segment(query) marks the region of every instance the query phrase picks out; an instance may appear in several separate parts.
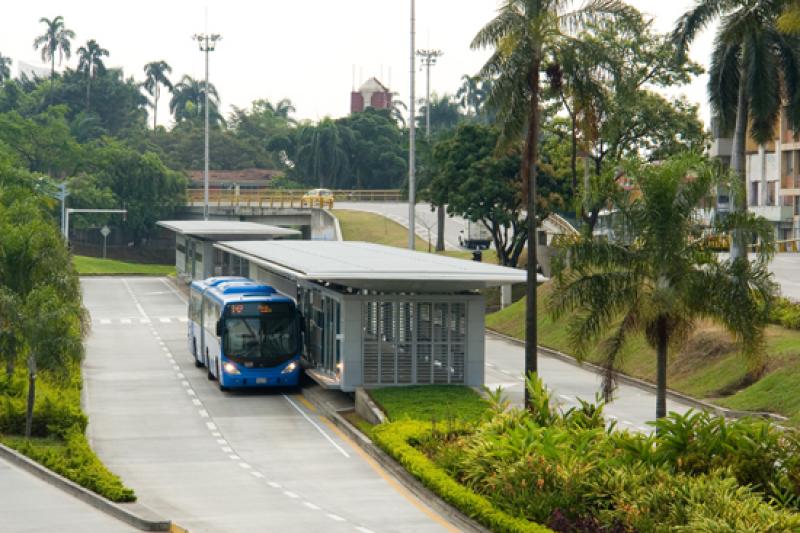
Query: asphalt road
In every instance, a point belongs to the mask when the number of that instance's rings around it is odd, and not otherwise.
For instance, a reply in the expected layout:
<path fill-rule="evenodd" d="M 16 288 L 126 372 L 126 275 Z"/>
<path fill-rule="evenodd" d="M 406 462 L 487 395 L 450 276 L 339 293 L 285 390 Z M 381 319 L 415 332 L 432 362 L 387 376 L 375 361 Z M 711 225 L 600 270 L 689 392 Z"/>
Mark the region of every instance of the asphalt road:
<path fill-rule="evenodd" d="M 80 533 L 91 532 L 118 533 L 138 531 L 54 486 L 0 458 L 0 531 L 9 533 L 36 532 L 47 533 L 57 531 L 61 533 Z"/>
<path fill-rule="evenodd" d="M 186 308 L 183 298 L 165 278 L 82 278 L 84 301 L 93 319 L 84 368 L 85 389 L 84 401 L 89 420 L 89 439 L 103 462 L 137 492 L 141 503 L 195 533 L 203 531 L 226 532 L 269 531 L 380 532 L 426 532 L 456 530 L 405 490 L 312 409 L 296 391 L 222 394 L 203 369 L 196 369 L 186 346 Z"/>
<path fill-rule="evenodd" d="M 553 392 L 553 398 L 565 410 L 579 405 L 578 398 L 594 402 L 596 393 L 601 390 L 601 377 L 592 371 L 540 353 L 538 359 L 539 374 L 548 388 Z M 485 383 L 491 390 L 502 386 L 508 399 L 520 407 L 523 403 L 524 389 L 523 371 L 524 367 L 524 350 L 522 346 L 491 334 L 486 335 L 486 354 Z M 604 411 L 608 420 L 616 420 L 618 428 L 644 432 L 651 432 L 653 428 L 647 422 L 655 419 L 655 395 L 649 391 L 625 384 L 619 384 L 613 401 L 605 406 Z M 667 411 L 687 412 L 692 406 L 667 399 Z"/>

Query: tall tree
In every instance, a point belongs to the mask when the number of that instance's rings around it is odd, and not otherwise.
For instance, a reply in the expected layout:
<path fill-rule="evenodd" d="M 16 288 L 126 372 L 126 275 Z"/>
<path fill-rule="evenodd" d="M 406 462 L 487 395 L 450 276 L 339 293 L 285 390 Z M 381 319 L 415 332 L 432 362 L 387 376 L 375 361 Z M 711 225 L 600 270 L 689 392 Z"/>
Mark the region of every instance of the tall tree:
<path fill-rule="evenodd" d="M 142 86 L 152 98 L 153 116 L 153 131 L 157 126 L 157 114 L 158 102 L 162 85 L 172 92 L 173 90 L 173 85 L 168 76 L 172 71 L 171 65 L 162 60 L 149 63 L 145 65 L 144 70 L 146 78 Z"/>
<path fill-rule="evenodd" d="M 305 178 L 315 180 L 319 187 L 337 187 L 340 177 L 348 172 L 350 151 L 349 146 L 352 142 L 352 133 L 348 128 L 339 126 L 336 122 L 329 118 L 325 118 L 316 125 L 302 128 L 299 134 L 296 156 L 297 171 L 301 173 Z"/>
<path fill-rule="evenodd" d="M 572 241 L 564 241 L 554 265 L 554 286 L 548 303 L 556 317 L 569 312 L 571 340 L 581 357 L 589 348 L 598 347 L 605 371 L 603 385 L 604 395 L 609 399 L 614 387 L 614 375 L 627 342 L 640 333 L 657 352 L 657 386 L 656 419 L 666 416 L 667 365 L 669 348 L 684 342 L 699 319 L 710 319 L 722 325 L 742 342 L 745 355 L 749 356 L 752 372 L 760 372 L 759 356 L 763 346 L 763 334 L 775 288 L 767 268 L 772 247 L 770 224 L 763 219 L 731 217 L 726 223 L 747 233 L 755 232 L 764 239 L 757 261 L 752 268 L 746 259 L 723 261 L 705 245 L 705 229 L 697 215 L 698 208 L 712 196 L 717 167 L 703 162 L 699 157 L 671 158 L 662 164 L 629 169 L 637 184 L 637 193 L 616 204 L 623 233 L 621 240 L 597 240 L 586 234 Z"/>
<path fill-rule="evenodd" d="M 760 146 L 772 140 L 782 105 L 786 104 L 785 113 L 789 126 L 795 130 L 800 129 L 800 38 L 780 32 L 777 23 L 787 2 L 771 0 L 699 0 L 695 6 L 679 18 L 673 33 L 673 38 L 680 53 L 685 54 L 698 33 L 717 18 L 721 20 L 712 51 L 708 90 L 712 111 L 718 119 L 722 132 L 734 132 L 730 167 L 739 179 L 732 187 L 732 199 L 735 211 L 743 215 L 747 209 L 745 194 L 745 154 L 747 133 Z M 733 258 L 746 257 L 748 244 L 741 232 L 732 233 L 731 254 Z"/>
<path fill-rule="evenodd" d="M 11 74 L 10 67 L 13 61 L 9 57 L 0 54 L 0 85 L 11 79 Z"/>
<path fill-rule="evenodd" d="M 40 18 L 40 22 L 46 25 L 45 33 L 37 37 L 34 41 L 34 49 L 41 49 L 41 57 L 44 62 L 50 61 L 51 65 L 51 87 L 55 77 L 55 61 L 57 55 L 59 66 L 63 59 L 69 59 L 71 56 L 71 39 L 75 39 L 75 33 L 71 30 L 66 28 L 63 17 L 59 15 L 51 20 L 45 17 Z"/>
<path fill-rule="evenodd" d="M 202 121 L 204 116 L 206 87 L 204 80 L 197 80 L 185 74 L 180 82 L 173 87 L 173 95 L 170 101 L 170 109 L 177 123 L 185 121 L 194 122 Z M 224 124 L 224 120 L 218 109 L 219 103 L 219 95 L 213 84 L 208 84 L 208 91 L 209 121 L 212 126 L 218 126 Z"/>
<path fill-rule="evenodd" d="M 91 85 L 97 74 L 103 75 L 106 70 L 102 57 L 110 55 L 107 49 L 103 49 L 93 38 L 87 42 L 85 46 L 80 47 L 77 51 L 79 59 L 78 72 L 86 76 L 86 106 L 87 112 L 90 108 L 91 98 Z"/>
<path fill-rule="evenodd" d="M 472 48 L 493 48 L 492 54 L 480 71 L 480 76 L 494 80 L 487 103 L 497 110 L 497 118 L 502 127 L 499 145 L 506 146 L 517 144 L 523 135 L 525 140 L 520 167 L 520 176 L 528 214 L 526 331 L 525 368 L 526 375 L 537 370 L 537 303 L 536 296 L 537 274 L 536 231 L 537 226 L 536 205 L 536 171 L 540 122 L 540 71 L 545 57 L 556 53 L 566 40 L 587 21 L 611 17 L 621 14 L 628 8 L 622 3 L 615 0 L 592 0 L 572 11 L 574 2 L 570 0 L 506 0 L 499 9 L 497 16 L 481 29 L 470 44 Z M 526 389 L 526 406 L 530 398 Z"/>

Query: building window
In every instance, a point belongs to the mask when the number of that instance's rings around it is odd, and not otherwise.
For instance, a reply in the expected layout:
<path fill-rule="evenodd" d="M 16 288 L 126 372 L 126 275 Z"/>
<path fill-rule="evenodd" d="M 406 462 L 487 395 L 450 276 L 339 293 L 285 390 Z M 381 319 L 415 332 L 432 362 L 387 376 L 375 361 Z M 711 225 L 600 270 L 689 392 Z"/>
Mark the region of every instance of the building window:
<path fill-rule="evenodd" d="M 759 205 L 759 182 L 750 182 L 750 192 L 749 205 L 752 207 Z"/>

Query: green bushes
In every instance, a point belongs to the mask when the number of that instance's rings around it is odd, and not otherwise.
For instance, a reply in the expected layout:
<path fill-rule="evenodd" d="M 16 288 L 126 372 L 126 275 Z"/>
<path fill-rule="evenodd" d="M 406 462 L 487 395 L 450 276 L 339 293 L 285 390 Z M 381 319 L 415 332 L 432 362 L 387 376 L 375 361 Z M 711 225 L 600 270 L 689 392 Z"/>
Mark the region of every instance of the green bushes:
<path fill-rule="evenodd" d="M 413 475 L 422 481 L 424 485 L 469 516 L 498 532 L 522 532 L 539 533 L 549 531 L 548 529 L 523 519 L 511 516 L 500 510 L 488 500 L 458 483 L 421 452 L 412 445 L 432 436 L 432 427 L 430 423 L 407 419 L 397 422 L 376 426 L 372 432 L 375 442 L 400 463 Z"/>
<path fill-rule="evenodd" d="M 770 314 L 770 322 L 777 324 L 789 329 L 800 330 L 800 303 L 796 303 L 784 298 L 777 300 L 774 304 Z"/>
<path fill-rule="evenodd" d="M 489 397 L 490 408 L 481 421 L 452 423 L 448 427 L 417 420 L 396 420 L 372 429 L 374 440 L 440 496 L 496 531 L 523 531 L 542 523 L 557 531 L 625 531 L 800 531 L 800 438 L 796 433 L 777 429 L 764 420 L 727 420 L 704 413 L 672 414 L 656 423 L 657 435 L 615 431 L 602 417 L 603 404 L 583 403 L 563 413 L 552 406 L 549 392 L 535 377 L 527 382 L 533 408 L 529 411 L 512 409 L 496 394 Z"/>
<path fill-rule="evenodd" d="M 49 469 L 114 502 L 130 502 L 136 499 L 133 491 L 123 485 L 119 478 L 110 472 L 97 457 L 91 449 L 80 427 L 76 426 L 66 432 L 63 440 L 48 441 L 42 442 L 36 439 L 29 440 L 17 437 L 4 439 L 5 443 Z"/>

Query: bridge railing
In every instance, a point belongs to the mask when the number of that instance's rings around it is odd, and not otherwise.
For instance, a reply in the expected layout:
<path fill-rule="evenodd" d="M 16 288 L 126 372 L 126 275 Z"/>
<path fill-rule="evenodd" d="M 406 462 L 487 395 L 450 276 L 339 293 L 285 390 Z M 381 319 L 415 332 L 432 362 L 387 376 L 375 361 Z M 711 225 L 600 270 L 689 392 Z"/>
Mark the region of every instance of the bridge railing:
<path fill-rule="evenodd" d="M 274 189 L 261 188 L 257 189 L 209 189 L 209 204 L 219 206 L 282 207 L 303 207 L 302 199 L 308 190 L 286 189 Z M 403 194 L 400 189 L 364 189 L 360 190 L 333 190 L 334 201 L 352 201 L 361 202 L 370 201 L 379 202 L 404 201 Z M 204 190 L 200 188 L 188 188 L 187 193 L 187 200 L 190 205 L 204 202 Z"/>

